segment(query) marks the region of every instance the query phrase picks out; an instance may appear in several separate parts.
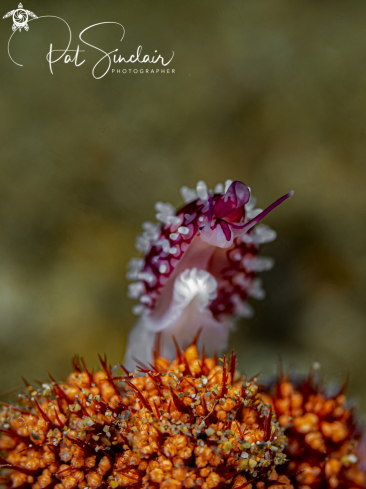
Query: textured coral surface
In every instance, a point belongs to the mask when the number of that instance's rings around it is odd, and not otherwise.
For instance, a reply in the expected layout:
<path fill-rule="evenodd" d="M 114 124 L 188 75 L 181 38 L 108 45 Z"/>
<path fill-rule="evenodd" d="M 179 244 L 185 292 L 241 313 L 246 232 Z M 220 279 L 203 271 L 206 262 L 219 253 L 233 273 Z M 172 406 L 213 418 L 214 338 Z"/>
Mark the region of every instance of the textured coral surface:
<path fill-rule="evenodd" d="M 279 380 L 274 387 L 262 395 L 263 400 L 272 404 L 281 426 L 285 428 L 285 432 L 288 439 L 286 450 L 288 461 L 286 465 L 286 474 L 295 481 L 295 485 L 305 488 L 310 487 L 362 487 L 365 483 L 365 474 L 357 465 L 357 446 L 362 434 L 361 429 L 357 427 L 352 410 L 347 408 L 345 396 L 342 389 L 334 395 L 326 395 L 317 385 L 313 378 L 313 371 L 308 378 L 301 382 L 292 382 L 285 376 L 281 376 Z"/>
<path fill-rule="evenodd" d="M 315 387 L 311 378 L 297 387 L 283 376 L 272 388 L 259 388 L 255 378 L 247 382 L 236 370 L 236 358 L 233 352 L 230 360 L 200 357 L 195 342 L 183 352 L 177 348 L 177 357 L 172 363 L 160 356 L 156 347 L 153 366 L 141 365 L 136 373 L 123 370 L 123 375 L 107 367 L 105 360 L 101 359 L 103 370 L 93 373 L 78 359 L 73 361 L 74 371 L 63 384 L 52 380 L 35 389 L 30 385 L 19 395 L 17 406 L 4 406 L 0 414 L 1 431 L 0 442 L 3 484 L 8 487 L 71 489 L 77 488 L 122 487 L 178 489 L 199 487 L 206 489 L 218 487 L 239 489 L 264 488 L 363 487 L 364 475 L 357 467 L 356 442 L 359 437 L 352 412 L 346 409 L 344 393 L 328 398 Z"/>

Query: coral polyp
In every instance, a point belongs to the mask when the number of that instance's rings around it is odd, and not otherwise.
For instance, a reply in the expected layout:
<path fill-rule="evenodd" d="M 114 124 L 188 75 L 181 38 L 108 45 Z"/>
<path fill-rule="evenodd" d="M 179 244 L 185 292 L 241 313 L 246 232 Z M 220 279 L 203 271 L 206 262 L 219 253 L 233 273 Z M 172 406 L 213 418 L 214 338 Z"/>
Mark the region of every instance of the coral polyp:
<path fill-rule="evenodd" d="M 244 382 L 236 372 L 236 359 L 233 353 L 230 361 L 201 357 L 194 342 L 172 362 L 156 354 L 153 367 L 140 366 L 137 372 L 114 377 L 103 360 L 104 371 L 93 373 L 78 366 L 65 383 L 50 382 L 35 390 L 31 387 L 19 397 L 17 407 L 3 407 L 0 417 L 2 427 L 0 440 L 3 468 L 2 483 L 7 487 L 71 489 L 78 488 L 120 487 L 176 489 L 200 487 L 204 489 L 217 487 L 243 489 L 253 483 L 260 489 L 265 487 L 290 486 L 289 479 L 276 470 L 286 462 L 284 450 L 287 440 L 269 405 L 264 405 L 255 380 Z"/>
<path fill-rule="evenodd" d="M 236 371 L 236 358 L 233 351 L 230 360 L 211 358 L 198 354 L 197 339 L 183 352 L 177 346 L 177 357 L 172 361 L 159 355 L 158 347 L 154 353 L 154 363 L 149 366 L 141 364 L 135 372 L 129 372 L 122 366 L 122 376 L 109 369 L 105 360 L 101 359 L 103 370 L 93 373 L 78 361 L 73 362 L 75 370 L 65 382 L 58 383 L 52 380 L 36 390 L 30 386 L 19 396 L 17 405 L 3 407 L 0 413 L 0 443 L 2 470 L 1 482 L 6 488 L 45 489 L 127 488 L 146 489 L 220 488 L 227 489 L 283 489 L 362 488 L 365 484 L 365 472 L 362 468 L 362 444 L 357 446 L 363 432 L 357 427 L 353 411 L 347 408 L 344 392 L 327 396 L 311 378 L 296 382 L 284 377 L 269 387 L 258 386 L 256 378 L 247 381 Z"/>
<path fill-rule="evenodd" d="M 303 488 L 319 489 L 323 487 L 337 488 L 352 487 L 365 487 L 366 475 L 361 465 L 356 463 L 359 457 L 361 464 L 364 458 L 362 451 L 364 443 L 361 439 L 363 433 L 354 416 L 353 410 L 348 407 L 343 385 L 335 394 L 328 394 L 314 379 L 314 372 L 311 372 L 308 378 L 302 379 L 291 379 L 289 375 L 282 375 L 276 384 L 262 394 L 263 401 L 271 403 L 280 423 L 285 430 L 288 442 L 285 452 L 289 460 L 286 471 L 288 475 L 292 474 L 295 484 Z"/>

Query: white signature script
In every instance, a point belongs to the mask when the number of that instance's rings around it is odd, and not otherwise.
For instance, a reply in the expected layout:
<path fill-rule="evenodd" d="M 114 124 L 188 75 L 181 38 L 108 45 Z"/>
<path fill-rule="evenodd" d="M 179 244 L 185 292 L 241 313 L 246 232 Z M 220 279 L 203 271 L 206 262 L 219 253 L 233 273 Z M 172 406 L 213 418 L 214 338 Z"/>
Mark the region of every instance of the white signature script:
<path fill-rule="evenodd" d="M 99 52 L 101 56 L 92 68 L 92 76 L 96 79 L 100 79 L 107 75 L 113 65 L 124 63 L 144 63 L 155 64 L 159 63 L 164 67 L 170 64 L 174 57 L 174 50 L 169 59 L 165 58 L 155 50 L 155 55 L 143 54 L 141 45 L 137 47 L 136 53 L 126 56 L 121 55 L 118 48 L 108 52 L 84 39 L 84 34 L 91 31 L 99 26 L 109 24 L 119 25 L 122 31 L 122 35 L 118 42 L 123 41 L 125 34 L 125 29 L 123 25 L 117 22 L 101 22 L 92 25 L 82 30 L 79 35 L 79 39 L 83 44 L 92 48 Z M 65 23 L 68 29 L 68 40 L 67 47 L 63 49 L 55 49 L 52 43 L 46 55 L 46 59 L 48 63 L 51 74 L 54 74 L 53 67 L 54 64 L 63 60 L 64 63 L 73 63 L 77 68 L 84 64 L 86 60 L 84 57 L 85 50 L 81 49 L 79 43 L 76 49 L 70 49 L 72 38 L 72 32 L 68 23 L 63 19 L 57 16 L 46 15 L 29 20 L 29 22 L 43 18 L 55 18 L 60 20 Z M 8 42 L 8 53 L 11 60 L 19 66 L 24 66 L 16 62 L 10 54 L 10 42 L 17 29 L 11 35 Z"/>

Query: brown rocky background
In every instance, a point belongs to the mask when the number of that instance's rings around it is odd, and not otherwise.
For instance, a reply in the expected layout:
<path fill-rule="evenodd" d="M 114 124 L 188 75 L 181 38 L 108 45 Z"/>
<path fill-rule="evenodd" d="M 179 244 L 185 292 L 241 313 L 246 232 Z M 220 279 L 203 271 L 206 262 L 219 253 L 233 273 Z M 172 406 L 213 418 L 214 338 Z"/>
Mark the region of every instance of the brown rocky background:
<path fill-rule="evenodd" d="M 275 372 L 279 354 L 286 366 L 295 365 L 303 372 L 314 362 L 321 363 L 325 377 L 335 383 L 350 372 L 350 395 L 366 413 L 366 299 L 366 191 L 366 2 L 353 1 L 235 0 L 136 1 L 87 0 L 51 2 L 30 0 L 23 6 L 39 15 L 63 16 L 73 29 L 72 48 L 77 48 L 79 31 L 100 21 L 120 21 L 127 31 L 124 41 L 118 44 L 120 32 L 116 26 L 103 26 L 92 35 L 94 41 L 108 51 L 118 47 L 121 54 L 132 54 L 141 43 L 145 52 L 176 53 L 171 65 L 176 71 L 175 75 L 109 74 L 101 80 L 92 79 L 91 70 L 99 55 L 89 47 L 83 67 L 55 63 L 52 76 L 44 59 L 50 43 L 63 48 L 67 41 L 67 28 L 55 19 L 40 19 L 31 23 L 29 32 L 15 33 L 10 52 L 24 67 L 12 64 L 6 51 L 12 20 L 1 20 L 0 31 L 0 364 L 0 397 L 9 400 L 21 383 L 21 378 L 44 380 L 48 370 L 58 377 L 67 376 L 72 355 L 79 352 L 92 365 L 97 365 L 97 353 L 107 353 L 111 363 L 121 362 L 127 333 L 134 321 L 126 291 L 125 267 L 134 252 L 134 241 L 143 220 L 154 220 L 153 204 L 159 200 L 180 204 L 179 187 L 205 179 L 211 186 L 230 177 L 249 184 L 263 208 L 292 188 L 296 195 L 265 220 L 280 234 L 276 242 L 266 245 L 261 254 L 275 256 L 276 267 L 263 275 L 268 299 L 255 305 L 256 317 L 239 325 L 231 340 L 239 352 L 241 370 L 253 375 L 261 370 L 267 378 Z M 17 0 L 1 2 L 2 15 L 16 7 Z"/>

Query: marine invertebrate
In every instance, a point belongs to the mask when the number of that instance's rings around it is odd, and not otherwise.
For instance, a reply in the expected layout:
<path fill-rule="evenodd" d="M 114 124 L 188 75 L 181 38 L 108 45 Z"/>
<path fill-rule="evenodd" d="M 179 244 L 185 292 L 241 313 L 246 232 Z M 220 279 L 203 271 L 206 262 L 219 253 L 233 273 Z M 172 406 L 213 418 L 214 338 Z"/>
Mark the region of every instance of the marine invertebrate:
<path fill-rule="evenodd" d="M 277 383 L 267 387 L 259 386 L 255 378 L 247 381 L 236 371 L 236 358 L 233 351 L 230 360 L 210 358 L 197 352 L 197 337 L 184 352 L 177 347 L 177 357 L 172 361 L 160 356 L 157 344 L 151 367 L 141 364 L 136 372 L 129 372 L 123 367 L 123 375 L 114 375 L 102 358 L 103 370 L 92 374 L 83 362 L 73 360 L 74 371 L 65 382 L 58 383 L 53 379 L 36 390 L 28 384 L 26 391 L 19 395 L 17 406 L 3 406 L 0 412 L 0 444 L 2 471 L 0 483 L 9 488 L 38 489 L 95 489 L 99 488 L 174 489 L 194 488 L 251 489 L 347 489 L 364 487 L 366 475 L 361 452 L 357 445 L 362 433 L 356 425 L 354 413 L 348 408 L 342 389 L 336 395 L 327 395 L 311 378 L 295 381 L 281 375 Z"/>
<path fill-rule="evenodd" d="M 278 418 L 280 424 L 285 430 L 288 441 L 285 451 L 288 459 L 286 466 L 286 473 L 291 479 L 294 485 L 304 488 L 319 489 L 325 487 L 335 488 L 354 487 L 364 487 L 366 482 L 366 476 L 364 464 L 364 444 L 360 441 L 363 433 L 357 422 L 352 409 L 348 408 L 343 386 L 334 394 L 327 393 L 314 376 L 314 371 L 311 371 L 308 378 L 291 378 L 289 374 L 280 375 L 276 383 L 266 388 L 262 395 L 263 402 L 270 403 Z"/>
<path fill-rule="evenodd" d="M 283 452 L 286 442 L 286 438 L 270 407 L 263 404 L 255 379 L 244 383 L 236 371 L 236 357 L 233 353 L 229 364 L 224 357 L 221 366 L 216 359 L 199 356 L 195 341 L 184 352 L 177 349 L 177 358 L 172 362 L 156 353 L 152 368 L 141 365 L 137 372 L 114 377 L 102 358 L 103 371 L 92 373 L 74 360 L 75 370 L 63 384 L 52 381 L 35 390 L 30 385 L 24 394 L 19 395 L 17 406 L 4 407 L 0 413 L 0 448 L 4 470 L 1 482 L 8 488 L 96 489 L 103 487 L 119 487 L 160 489 L 203 488 L 276 488 L 292 489 L 288 476 L 278 473 L 286 458 Z"/>
<path fill-rule="evenodd" d="M 293 192 L 286 194 L 264 210 L 255 209 L 255 199 L 251 197 L 249 188 L 240 181 L 227 181 L 225 187 L 219 184 L 213 191 L 208 191 L 205 182 L 198 182 L 196 191 L 183 187 L 181 192 L 187 204 L 176 211 L 170 204 L 156 203 L 157 218 L 162 224 L 143 223 L 144 232 L 137 238 L 137 248 L 144 253 L 144 258 L 132 259 L 129 266 L 128 278 L 135 281 L 129 286 L 129 297 L 138 298 L 140 302 L 133 310 L 141 316 L 131 333 L 125 361 L 129 368 L 135 364 L 134 359 L 150 359 L 155 333 L 163 333 L 164 354 L 171 357 L 174 353 L 173 335 L 182 343 L 202 326 L 201 344 L 205 344 L 207 351 L 222 350 L 227 346 L 230 324 L 234 315 L 249 316 L 253 313 L 246 300 L 249 296 L 260 299 L 264 296 L 260 279 L 256 277 L 258 272 L 270 269 L 273 263 L 271 258 L 258 256 L 259 245 L 274 240 L 277 234 L 265 225 L 256 226 L 268 213 L 291 196 Z"/>
<path fill-rule="evenodd" d="M 73 359 L 74 370 L 65 382 L 49 381 L 34 389 L 29 383 L 14 405 L 2 405 L 0 409 L 0 484 L 10 489 L 93 489 L 122 487 L 140 489 L 360 489 L 366 486 L 365 434 L 357 424 L 354 411 L 348 407 L 343 387 L 335 394 L 327 393 L 316 380 L 313 370 L 305 380 L 280 373 L 277 381 L 261 387 L 255 378 L 247 380 L 237 372 L 235 352 L 229 360 L 206 357 L 204 346 L 200 357 L 198 345 L 200 333 L 210 346 L 225 346 L 229 316 L 239 312 L 249 295 L 261 295 L 255 272 L 268 268 L 269 262 L 257 257 L 259 244 L 274 239 L 275 233 L 266 227 L 255 226 L 268 213 L 292 194 L 287 194 L 263 211 L 254 211 L 248 188 L 240 182 L 228 182 L 225 193 L 221 188 L 210 194 L 200 181 L 196 194 L 186 189 L 182 193 L 193 200 L 176 213 L 161 203 L 157 207 L 163 224 L 161 228 L 145 223 L 145 232 L 138 242 L 147 252 L 144 260 L 132 261 L 130 276 L 140 280 L 130 289 L 144 290 L 141 300 L 147 309 L 130 337 L 129 360 L 132 352 L 147 353 L 131 372 L 123 364 L 109 369 L 106 359 L 101 358 L 102 371 L 91 372 L 81 358 Z M 185 341 L 197 324 L 202 325 L 189 347 L 181 351 L 174 336 L 175 358 L 167 358 L 160 341 L 172 333 Z M 154 348 L 148 351 L 152 337 L 155 341 Z M 116 373 L 120 367 L 123 375 Z"/>

